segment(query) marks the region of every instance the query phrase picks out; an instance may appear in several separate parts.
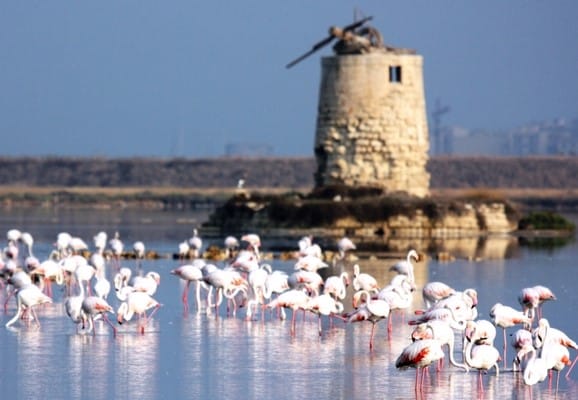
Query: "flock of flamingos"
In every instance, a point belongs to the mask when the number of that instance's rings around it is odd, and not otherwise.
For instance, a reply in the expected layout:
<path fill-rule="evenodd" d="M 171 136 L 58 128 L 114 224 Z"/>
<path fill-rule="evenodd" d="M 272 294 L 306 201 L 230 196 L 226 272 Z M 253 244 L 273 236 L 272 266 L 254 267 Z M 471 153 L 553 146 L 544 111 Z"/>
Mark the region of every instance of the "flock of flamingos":
<path fill-rule="evenodd" d="M 387 286 L 379 287 L 376 279 L 369 274 L 361 272 L 358 264 L 354 265 L 352 277 L 346 272 L 323 279 L 317 270 L 330 266 L 324 259 L 322 249 L 308 237 L 301 238 L 295 251 L 295 270 L 292 274 L 272 269 L 260 255 L 261 240 L 257 234 L 245 234 L 240 241 L 233 237 L 226 238 L 224 243 L 225 267 L 220 267 L 201 257 L 202 241 L 195 230 L 193 236 L 179 244 L 179 266 L 170 272 L 183 283 L 182 301 L 185 312 L 189 312 L 189 291 L 194 291 L 195 311 L 219 314 L 221 306 L 226 307 L 227 315 L 235 315 L 242 305 L 245 319 L 265 318 L 266 312 L 285 320 L 287 311 L 291 310 L 291 335 L 295 334 L 296 315 L 300 312 L 318 315 L 318 331 L 322 335 L 322 317 L 353 323 L 365 321 L 372 323 L 369 346 L 373 350 L 375 328 L 380 321 L 386 321 L 388 334 L 392 332 L 392 314 L 409 312 L 416 290 L 413 261 L 419 261 L 419 254 L 414 250 L 408 251 L 407 258 L 390 267 L 396 274 Z M 513 370 L 521 373 L 525 384 L 532 385 L 552 378 L 555 370 L 557 388 L 560 372 L 567 366 L 567 378 L 575 364 L 571 362 L 569 349 L 578 350 L 578 345 L 560 330 L 550 326 L 547 319 L 542 317 L 542 303 L 556 298 L 550 289 L 543 286 L 522 288 L 515 307 L 496 303 L 489 312 L 490 320 L 478 319 L 476 290 L 472 288 L 459 291 L 442 282 L 425 283 L 422 289 L 423 309 L 411 311 L 412 317 L 408 323 L 414 327 L 410 342 L 397 357 L 396 367 L 400 369 L 416 368 L 415 391 L 421 393 L 428 368 L 431 364 L 440 369 L 447 354 L 451 366 L 468 371 L 477 369 L 479 390 L 483 391 L 483 374 L 493 369 L 498 376 L 502 362 L 507 369 L 506 329 L 512 328 Z M 17 324 L 40 327 L 40 321 L 34 308 L 53 301 L 52 285 L 63 286 L 65 310 L 78 334 L 95 334 L 94 321 L 100 320 L 109 325 L 115 337 L 118 331 L 108 315 L 114 315 L 118 324 L 129 322 L 135 317 L 137 331 L 144 334 L 147 323 L 162 305 L 153 297 L 160 282 L 160 275 L 153 271 L 143 272 L 139 261 L 146 256 L 143 242 L 134 242 L 132 253 L 136 260 L 135 270 L 122 266 L 120 260 L 127 253 L 117 233 L 110 241 L 105 231 L 93 237 L 93 250 L 81 239 L 66 233 L 59 233 L 52 254 L 41 262 L 32 253 L 33 237 L 28 233 L 13 229 L 7 232 L 7 244 L 0 259 L 0 284 L 3 288 L 5 311 L 11 301 L 16 301 L 16 313 L 5 325 L 11 330 Z M 338 253 L 331 264 L 345 259 L 356 247 L 348 238 L 338 241 Z M 493 345 L 497 328 L 502 328 L 504 347 L 499 350 Z M 108 301 L 111 290 L 120 302 L 115 311 Z M 352 307 L 345 307 L 343 303 L 348 293 L 352 294 Z M 107 278 L 107 270 L 115 274 L 111 282 Z"/>

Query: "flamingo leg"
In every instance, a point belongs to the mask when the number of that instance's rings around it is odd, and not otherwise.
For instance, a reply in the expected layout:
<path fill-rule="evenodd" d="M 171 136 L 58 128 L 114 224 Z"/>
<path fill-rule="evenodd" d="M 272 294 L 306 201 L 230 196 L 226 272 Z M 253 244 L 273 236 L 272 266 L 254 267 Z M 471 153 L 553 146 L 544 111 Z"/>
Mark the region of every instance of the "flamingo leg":
<path fill-rule="evenodd" d="M 483 379 L 482 375 L 482 371 L 481 368 L 478 372 L 478 386 L 481 392 L 484 392 Z"/>
<path fill-rule="evenodd" d="M 10 290 L 12 291 L 9 291 L 6 297 L 4 304 L 4 311 L 7 312 L 7 306 L 10 299 L 14 294 L 14 290 Z"/>
<path fill-rule="evenodd" d="M 296 311 L 298 310 L 293 310 L 292 316 L 291 329 L 291 335 L 294 336 L 295 334 L 295 329 L 296 315 Z"/>
<path fill-rule="evenodd" d="M 376 324 L 372 322 L 372 328 L 371 333 L 369 346 L 371 351 L 373 348 L 373 342 L 375 327 Z"/>
<path fill-rule="evenodd" d="M 507 346 L 506 333 L 506 329 L 507 328 L 503 327 L 503 363 L 504 369 L 506 368 L 507 356 L 506 358 L 507 352 Z"/>
<path fill-rule="evenodd" d="M 188 292 L 190 284 L 190 281 L 187 280 L 185 287 L 183 291 L 182 300 L 185 312 L 188 312 L 189 309 L 188 304 Z"/>
<path fill-rule="evenodd" d="M 201 309 L 201 300 L 200 293 L 201 285 L 199 281 L 196 281 L 196 289 L 195 287 L 196 293 L 196 297 L 197 313 L 200 313 Z"/>
<path fill-rule="evenodd" d="M 113 325 L 105 314 L 103 312 L 102 316 L 105 322 L 112 328 L 113 332 L 113 337 L 116 337 L 117 331 L 116 327 L 113 326 Z"/>
<path fill-rule="evenodd" d="M 569 368 L 565 376 L 566 379 L 568 379 L 571 371 L 576 363 L 576 362 L 578 359 L 578 358 L 577 356 Z"/>

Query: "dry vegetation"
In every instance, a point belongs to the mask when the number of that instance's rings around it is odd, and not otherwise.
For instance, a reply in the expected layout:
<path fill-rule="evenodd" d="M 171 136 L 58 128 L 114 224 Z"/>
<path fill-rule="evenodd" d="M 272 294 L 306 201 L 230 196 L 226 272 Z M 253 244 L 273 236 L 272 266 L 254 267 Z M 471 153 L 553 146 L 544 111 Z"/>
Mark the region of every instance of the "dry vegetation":
<path fill-rule="evenodd" d="M 246 180 L 245 187 L 253 193 L 257 190 L 263 193 L 278 193 L 291 191 L 305 195 L 313 189 L 313 174 L 316 167 L 314 158 L 249 158 L 245 159 L 225 158 L 203 159 L 151 159 L 58 158 L 6 158 L 0 158 L 0 201 L 5 205 L 55 205 L 74 204 L 78 206 L 97 203 L 132 204 L 136 207 L 194 208 L 200 203 L 215 201 L 221 202 L 237 193 L 237 184 L 240 179 Z M 437 157 L 430 160 L 428 166 L 431 176 L 432 197 L 483 199 L 507 199 L 533 206 L 540 205 L 552 208 L 568 207 L 575 208 L 578 203 L 578 157 L 526 157 L 522 158 L 474 157 Z M 325 195 L 332 196 L 329 190 Z"/>

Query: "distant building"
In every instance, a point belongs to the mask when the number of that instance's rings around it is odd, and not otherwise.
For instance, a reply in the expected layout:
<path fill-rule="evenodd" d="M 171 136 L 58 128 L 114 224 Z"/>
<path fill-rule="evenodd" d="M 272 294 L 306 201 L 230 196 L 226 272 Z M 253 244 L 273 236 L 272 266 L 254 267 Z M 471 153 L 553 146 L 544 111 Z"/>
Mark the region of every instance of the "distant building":
<path fill-rule="evenodd" d="M 435 155 L 465 155 L 469 156 L 480 155 L 513 156 L 552 155 L 578 155 L 578 120 L 555 119 L 557 120 L 528 124 L 505 132 L 499 131 L 469 130 L 462 127 L 443 127 L 440 134 L 442 138 L 440 148 Z"/>

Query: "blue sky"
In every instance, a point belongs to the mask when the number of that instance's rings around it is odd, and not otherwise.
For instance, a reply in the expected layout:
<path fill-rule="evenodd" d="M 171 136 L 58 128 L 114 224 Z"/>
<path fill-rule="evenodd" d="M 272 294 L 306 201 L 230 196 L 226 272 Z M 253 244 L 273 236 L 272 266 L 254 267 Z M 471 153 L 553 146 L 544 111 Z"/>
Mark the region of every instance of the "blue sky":
<path fill-rule="evenodd" d="M 312 156 L 320 69 L 320 57 L 331 54 L 331 44 L 288 71 L 284 66 L 327 35 L 328 26 L 351 24 L 356 8 L 366 15 L 375 16 L 371 24 L 380 30 L 387 44 L 415 49 L 424 56 L 425 91 L 429 114 L 437 97 L 452 110 L 443 119 L 444 124 L 483 129 L 506 129 L 534 121 L 578 117 L 578 0 L 488 0 L 481 2 L 447 0 L 365 1 L 194 1 L 122 0 L 82 1 L 6 1 L 0 3 L 0 156 L 49 155 L 104 157 L 211 157 L 223 155 L 227 143 L 270 144 L 278 156 Z"/>

